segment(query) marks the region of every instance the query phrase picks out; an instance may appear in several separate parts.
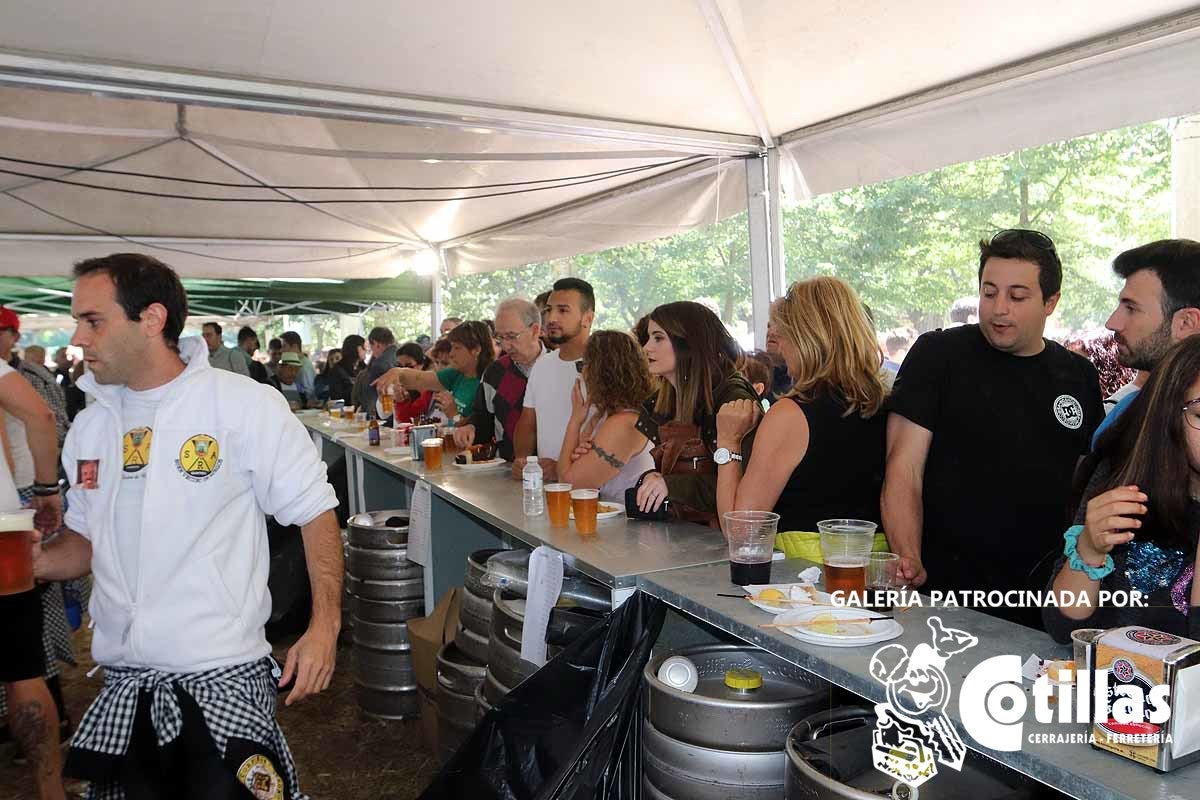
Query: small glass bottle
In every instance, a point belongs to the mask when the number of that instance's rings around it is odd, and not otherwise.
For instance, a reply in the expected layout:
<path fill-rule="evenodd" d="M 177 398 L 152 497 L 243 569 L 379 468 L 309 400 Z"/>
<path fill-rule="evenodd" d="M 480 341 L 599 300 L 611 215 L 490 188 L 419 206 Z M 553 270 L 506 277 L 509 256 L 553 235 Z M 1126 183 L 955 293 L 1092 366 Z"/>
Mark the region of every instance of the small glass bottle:
<path fill-rule="evenodd" d="M 379 421 L 374 414 L 370 414 L 369 417 L 367 432 L 368 440 L 368 445 L 372 447 L 379 447 L 381 442 L 380 427 Z"/>

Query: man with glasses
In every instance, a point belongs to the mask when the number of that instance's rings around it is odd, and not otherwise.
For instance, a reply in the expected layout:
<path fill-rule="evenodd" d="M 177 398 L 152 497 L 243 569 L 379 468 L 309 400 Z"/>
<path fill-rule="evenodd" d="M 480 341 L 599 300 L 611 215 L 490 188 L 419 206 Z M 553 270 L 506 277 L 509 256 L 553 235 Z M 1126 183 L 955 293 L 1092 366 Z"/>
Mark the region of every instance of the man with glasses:
<path fill-rule="evenodd" d="M 1148 373 L 1155 369 L 1172 345 L 1200 332 L 1200 242 L 1186 239 L 1172 239 L 1153 242 L 1121 253 L 1113 262 L 1113 271 L 1125 280 L 1116 309 L 1105 324 L 1113 332 L 1118 350 L 1117 359 L 1123 366 Z M 1141 389 L 1135 385 L 1125 393 L 1096 431 L 1094 441 L 1128 408 Z"/>
<path fill-rule="evenodd" d="M 529 375 L 534 364 L 544 351 L 541 341 L 541 314 L 537 306 L 522 298 L 511 298 L 501 302 L 496 311 L 494 337 L 503 347 L 504 353 L 484 371 L 469 414 L 470 423 L 454 429 L 454 441 L 459 448 L 467 448 L 478 442 L 497 441 L 499 457 L 511 462 L 514 457 L 514 433 L 524 407 L 524 398 Z"/>
<path fill-rule="evenodd" d="M 978 323 L 928 333 L 918 338 L 901 367 L 889 405 L 886 475 L 882 496 L 882 522 L 893 551 L 899 554 L 902 576 L 909 584 L 946 591 L 1043 589 L 1045 582 L 1031 577 L 1041 558 L 1062 547 L 1062 533 L 1068 523 L 1067 500 L 1075 467 L 1103 415 L 1097 370 L 1090 362 L 1043 337 L 1045 325 L 1060 299 L 1062 266 L 1052 240 L 1034 230 L 1005 230 L 980 243 Z M 1040 610 L 1033 608 L 988 608 L 987 612 L 1034 627 L 1040 626 Z"/>

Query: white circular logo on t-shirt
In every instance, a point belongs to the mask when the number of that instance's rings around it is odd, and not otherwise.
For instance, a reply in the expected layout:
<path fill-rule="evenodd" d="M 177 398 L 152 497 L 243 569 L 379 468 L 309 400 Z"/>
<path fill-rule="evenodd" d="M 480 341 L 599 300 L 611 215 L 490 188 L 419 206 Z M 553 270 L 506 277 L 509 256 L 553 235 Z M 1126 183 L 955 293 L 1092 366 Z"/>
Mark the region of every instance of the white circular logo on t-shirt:
<path fill-rule="evenodd" d="M 1072 430 L 1078 430 L 1083 425 L 1083 413 L 1081 403 L 1073 396 L 1064 394 L 1057 397 L 1053 404 L 1053 409 L 1056 419 L 1065 427 Z"/>

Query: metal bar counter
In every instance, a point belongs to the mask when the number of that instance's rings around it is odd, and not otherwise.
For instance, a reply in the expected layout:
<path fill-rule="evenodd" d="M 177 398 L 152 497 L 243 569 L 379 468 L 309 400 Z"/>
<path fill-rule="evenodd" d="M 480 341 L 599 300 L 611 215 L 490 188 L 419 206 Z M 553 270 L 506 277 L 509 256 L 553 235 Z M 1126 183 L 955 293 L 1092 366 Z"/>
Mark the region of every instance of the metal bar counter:
<path fill-rule="evenodd" d="M 528 517 L 523 514 L 521 485 L 506 470 L 472 471 L 455 466 L 448 455 L 441 470 L 426 472 L 423 463 L 403 458 L 389 458 L 384 447 L 368 447 L 365 435 L 346 434 L 354 429 L 308 412 L 300 417 L 309 429 L 345 451 L 350 473 L 350 494 L 354 497 L 361 470 L 365 509 L 352 501 L 352 511 L 373 510 L 389 507 L 407 507 L 416 480 L 427 480 L 432 490 L 431 544 L 434 576 L 434 599 L 451 586 L 460 585 L 466 552 L 497 544 L 497 537 L 534 547 L 545 544 L 563 553 L 567 563 L 613 590 L 614 605 L 635 592 L 638 576 L 649 572 L 726 561 L 727 549 L 723 536 L 716 530 L 689 523 L 659 523 L 630 520 L 623 516 L 599 521 L 597 535 L 579 535 L 574 528 L 551 528 L 547 516 Z"/>
<path fill-rule="evenodd" d="M 947 713 L 967 747 L 1080 800 L 1193 800 L 1200 797 L 1200 765 L 1195 764 L 1166 775 L 1085 744 L 1031 743 L 1038 734 L 1086 733 L 1091 726 L 1076 724 L 1037 724 L 1030 680 L 1022 683 L 1028 702 L 1019 752 L 998 752 L 981 747 L 964 729 L 959 711 L 959 694 L 964 677 L 980 662 L 997 655 L 1018 655 L 1022 663 L 1032 653 L 1044 658 L 1072 658 L 1070 647 L 1057 644 L 1047 634 L 964 608 L 915 606 L 895 616 L 904 628 L 903 635 L 886 643 L 904 645 L 911 654 L 915 645 L 931 642 L 932 632 L 926 620 L 938 615 L 946 628 L 958 628 L 978 637 L 978 644 L 950 658 L 945 669 L 953 690 Z M 717 593 L 735 593 L 741 590 L 729 583 L 728 564 L 712 564 L 642 575 L 638 587 L 694 618 L 781 657 L 853 693 L 877 703 L 885 701 L 885 686 L 870 675 L 871 657 L 880 645 L 844 648 L 807 644 L 780 630 L 759 627 L 773 617 L 742 599 L 717 597 Z M 799 571 L 812 565 L 800 559 L 774 562 L 771 581 L 779 583 L 796 582 Z M 928 786 L 936 789 L 936 775 Z"/>

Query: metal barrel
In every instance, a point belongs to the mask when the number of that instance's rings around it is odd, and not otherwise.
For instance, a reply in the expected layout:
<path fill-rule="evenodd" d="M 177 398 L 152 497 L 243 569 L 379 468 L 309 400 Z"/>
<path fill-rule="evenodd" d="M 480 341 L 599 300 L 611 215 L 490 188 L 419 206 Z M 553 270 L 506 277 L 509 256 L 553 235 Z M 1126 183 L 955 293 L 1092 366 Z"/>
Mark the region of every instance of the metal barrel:
<path fill-rule="evenodd" d="M 651 784 L 657 796 L 681 800 L 723 800 L 728 797 L 778 800 L 784 793 L 786 759 L 783 747 L 794 724 L 829 703 L 829 684 L 760 649 L 742 645 L 708 644 L 656 655 L 644 669 L 643 779 Z M 694 662 L 700 679 L 694 692 L 682 692 L 658 680 L 657 673 L 665 659 L 681 655 Z M 751 670 L 761 676 L 761 686 L 742 689 L 726 685 L 726 671 Z"/>

